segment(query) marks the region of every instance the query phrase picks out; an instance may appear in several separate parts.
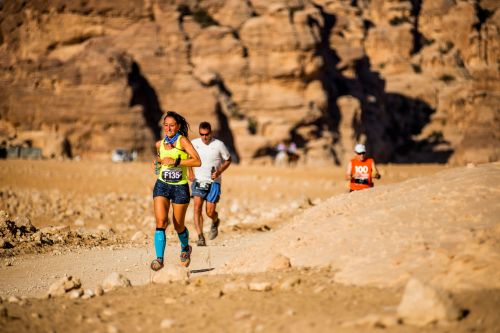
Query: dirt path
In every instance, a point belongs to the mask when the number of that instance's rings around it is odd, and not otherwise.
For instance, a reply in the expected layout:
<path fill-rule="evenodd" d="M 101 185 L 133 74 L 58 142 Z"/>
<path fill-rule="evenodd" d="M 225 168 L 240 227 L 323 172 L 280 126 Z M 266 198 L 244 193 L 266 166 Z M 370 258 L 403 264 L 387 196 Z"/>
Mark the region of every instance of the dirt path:
<path fill-rule="evenodd" d="M 7 297 L 13 295 L 21 295 L 29 297 L 40 297 L 45 295 L 50 285 L 57 280 L 66 275 L 80 278 L 84 288 L 94 289 L 99 284 L 112 272 L 118 272 L 129 278 L 133 286 L 144 285 L 150 283 L 152 278 L 152 272 L 149 265 L 154 256 L 154 250 L 152 246 L 136 248 L 115 248 L 70 250 L 66 253 L 23 256 L 5 260 L 0 270 L 0 295 Z M 216 273 L 218 269 L 231 259 L 235 254 L 240 252 L 239 245 L 234 243 L 204 247 L 194 247 L 190 270 L 193 276 L 205 275 L 211 273 Z M 166 248 L 167 265 L 178 265 L 179 245 L 173 245 Z M 6 263 L 11 263 L 11 266 L 6 266 Z"/>

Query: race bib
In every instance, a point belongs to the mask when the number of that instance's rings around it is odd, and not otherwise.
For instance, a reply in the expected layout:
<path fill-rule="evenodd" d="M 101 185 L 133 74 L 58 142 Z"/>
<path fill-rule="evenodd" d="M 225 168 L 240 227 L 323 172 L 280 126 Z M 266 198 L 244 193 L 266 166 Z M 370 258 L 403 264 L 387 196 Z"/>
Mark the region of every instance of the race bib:
<path fill-rule="evenodd" d="M 210 181 L 196 181 L 195 184 L 195 188 L 199 190 L 209 190 L 210 186 L 212 182 Z"/>
<path fill-rule="evenodd" d="M 162 180 L 166 182 L 178 182 L 182 180 L 182 169 L 180 168 L 169 168 L 171 169 L 164 170 L 162 173 Z"/>
<path fill-rule="evenodd" d="M 360 184 L 364 184 L 369 185 L 369 180 L 365 178 L 355 178 L 354 181 L 354 183 Z"/>

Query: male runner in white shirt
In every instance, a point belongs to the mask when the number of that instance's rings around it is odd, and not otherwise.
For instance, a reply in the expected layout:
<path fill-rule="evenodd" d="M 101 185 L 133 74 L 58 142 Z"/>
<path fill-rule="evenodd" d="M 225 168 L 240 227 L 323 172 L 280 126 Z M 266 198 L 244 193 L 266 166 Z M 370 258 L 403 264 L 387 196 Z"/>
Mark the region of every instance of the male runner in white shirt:
<path fill-rule="evenodd" d="M 192 196 L 194 199 L 194 222 L 196 231 L 198 234 L 197 246 L 207 246 L 203 232 L 203 227 L 202 206 L 206 200 L 206 213 L 208 217 L 212 219 L 212 223 L 208 239 L 212 240 L 218 236 L 218 228 L 220 221 L 216 209 L 216 205 L 219 200 L 221 192 L 221 174 L 228 168 L 231 163 L 231 157 L 225 144 L 220 140 L 213 138 L 210 122 L 202 122 L 199 126 L 199 132 L 200 138 L 192 140 L 192 144 L 198 153 L 202 162 L 200 167 L 189 168 L 188 172 L 189 178 L 192 183 Z"/>

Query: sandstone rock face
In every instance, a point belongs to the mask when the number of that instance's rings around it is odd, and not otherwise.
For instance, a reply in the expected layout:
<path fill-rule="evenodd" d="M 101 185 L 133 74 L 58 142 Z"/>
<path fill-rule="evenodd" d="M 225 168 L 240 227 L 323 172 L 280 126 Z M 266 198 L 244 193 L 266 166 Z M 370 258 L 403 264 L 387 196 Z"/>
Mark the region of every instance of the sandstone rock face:
<path fill-rule="evenodd" d="M 416 1 L 236 0 L 172 1 L 157 0 L 64 2 L 53 0 L 45 2 L 8 1 L 0 4 L 0 139 L 2 146 L 26 144 L 42 148 L 44 157 L 109 158 L 111 150 L 118 147 L 137 150 L 142 159 L 150 159 L 155 140 L 161 138 L 160 118 L 168 110 L 177 110 L 190 121 L 194 137 L 200 120 L 210 121 L 221 139 L 227 143 L 235 158 L 244 162 L 259 161 L 259 157 L 272 155 L 274 146 L 283 140 L 297 143 L 301 164 L 344 163 L 350 156 L 354 142 L 366 143 L 370 154 L 382 162 L 448 162 L 458 164 L 499 160 L 500 50 L 500 3 L 493 1 Z"/>

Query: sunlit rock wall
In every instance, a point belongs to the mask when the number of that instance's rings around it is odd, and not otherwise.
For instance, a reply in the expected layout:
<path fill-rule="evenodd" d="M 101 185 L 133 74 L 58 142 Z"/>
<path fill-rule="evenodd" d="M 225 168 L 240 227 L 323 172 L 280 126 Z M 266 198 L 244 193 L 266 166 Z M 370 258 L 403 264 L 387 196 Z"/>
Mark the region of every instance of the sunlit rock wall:
<path fill-rule="evenodd" d="M 161 1 L 149 0 L 69 2 L 68 1 L 0 1 L 0 138 L 4 145 L 29 143 L 42 148 L 46 157 L 109 158 L 112 149 L 118 147 L 137 150 L 142 158 L 151 158 L 153 143 L 162 136 L 160 122 L 165 111 L 174 110 L 184 115 L 190 123 L 195 137 L 199 121 L 211 121 L 218 134 L 241 162 L 266 163 L 271 162 L 274 146 L 280 142 L 294 142 L 299 146 L 300 164 L 343 164 L 350 158 L 355 142 L 366 142 L 370 154 L 382 162 L 448 162 L 458 164 L 499 160 L 499 136 L 500 74 L 499 3 L 495 1 L 407 1 L 249 0 Z"/>

